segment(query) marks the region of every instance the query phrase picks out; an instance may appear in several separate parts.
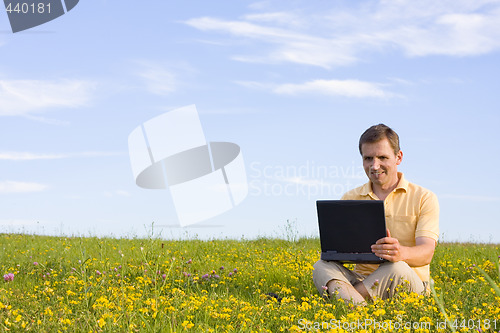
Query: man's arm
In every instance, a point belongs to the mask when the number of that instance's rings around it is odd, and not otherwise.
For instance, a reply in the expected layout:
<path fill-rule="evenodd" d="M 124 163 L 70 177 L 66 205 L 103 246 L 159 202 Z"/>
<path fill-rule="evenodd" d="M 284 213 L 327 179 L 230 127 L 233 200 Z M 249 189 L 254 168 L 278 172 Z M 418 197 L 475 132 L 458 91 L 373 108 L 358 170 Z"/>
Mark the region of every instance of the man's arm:
<path fill-rule="evenodd" d="M 416 245 L 410 247 L 402 246 L 397 239 L 390 236 L 389 230 L 387 230 L 388 236 L 380 239 L 372 247 L 372 252 L 378 256 L 391 262 L 404 261 L 411 267 L 415 267 L 427 265 L 431 262 L 434 253 L 436 242 L 434 239 L 427 237 L 418 237 L 415 239 Z"/>

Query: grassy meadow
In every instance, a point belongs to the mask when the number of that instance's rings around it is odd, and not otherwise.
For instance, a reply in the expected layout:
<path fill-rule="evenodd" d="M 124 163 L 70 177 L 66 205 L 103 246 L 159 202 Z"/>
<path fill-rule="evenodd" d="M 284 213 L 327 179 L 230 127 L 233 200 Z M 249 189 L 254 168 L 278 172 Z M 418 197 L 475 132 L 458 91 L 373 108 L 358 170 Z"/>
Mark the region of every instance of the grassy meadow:
<path fill-rule="evenodd" d="M 0 272 L 3 278 L 0 282 L 0 331 L 5 332 L 204 332 L 423 332 L 500 332 L 500 300 L 498 259 L 500 250 L 498 245 L 439 243 L 432 265 L 435 295 L 426 297 L 404 292 L 389 301 L 376 300 L 365 307 L 352 308 L 339 301 L 326 299 L 319 295 L 312 282 L 312 266 L 319 256 L 319 240 L 314 238 L 291 240 L 270 239 L 201 241 L 196 239 L 168 241 L 157 238 L 141 239 L 123 239 L 80 237 L 53 237 L 13 234 L 0 234 Z"/>

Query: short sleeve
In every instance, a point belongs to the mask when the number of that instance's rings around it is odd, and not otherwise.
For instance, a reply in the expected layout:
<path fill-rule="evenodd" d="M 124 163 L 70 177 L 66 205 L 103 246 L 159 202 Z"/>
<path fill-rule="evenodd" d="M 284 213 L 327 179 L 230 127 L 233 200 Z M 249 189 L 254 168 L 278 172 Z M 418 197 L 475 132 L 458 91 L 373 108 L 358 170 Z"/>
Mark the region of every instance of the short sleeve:
<path fill-rule="evenodd" d="M 437 242 L 439 235 L 439 205 L 437 197 L 435 194 L 429 191 L 421 198 L 420 203 L 420 212 L 418 218 L 415 234 L 415 238 L 420 237 L 427 237 L 433 239 Z"/>

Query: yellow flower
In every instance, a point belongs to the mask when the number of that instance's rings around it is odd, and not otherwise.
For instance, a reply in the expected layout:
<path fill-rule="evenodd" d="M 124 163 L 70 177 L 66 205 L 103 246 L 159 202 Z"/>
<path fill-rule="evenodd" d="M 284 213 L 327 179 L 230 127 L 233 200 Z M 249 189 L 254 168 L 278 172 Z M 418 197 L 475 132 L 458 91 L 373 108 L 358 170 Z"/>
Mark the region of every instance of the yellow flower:
<path fill-rule="evenodd" d="M 194 325 L 191 321 L 184 321 L 182 324 L 183 327 L 189 329 L 195 326 Z"/>
<path fill-rule="evenodd" d="M 53 313 L 50 308 L 46 308 L 44 312 L 44 314 L 49 316 L 53 316 Z"/>
<path fill-rule="evenodd" d="M 61 323 L 64 325 L 68 325 L 67 326 L 71 325 L 71 320 L 67 318 L 65 319 L 61 319 Z"/>

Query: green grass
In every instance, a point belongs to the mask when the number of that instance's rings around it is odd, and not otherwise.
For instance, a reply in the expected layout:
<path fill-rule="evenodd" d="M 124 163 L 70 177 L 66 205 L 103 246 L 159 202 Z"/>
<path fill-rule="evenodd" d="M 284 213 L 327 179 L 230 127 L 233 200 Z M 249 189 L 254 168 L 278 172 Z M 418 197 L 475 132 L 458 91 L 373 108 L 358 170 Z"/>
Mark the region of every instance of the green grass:
<path fill-rule="evenodd" d="M 500 295 L 496 294 L 499 279 L 498 258 L 500 250 L 498 245 L 447 243 L 438 245 L 431 267 L 431 274 L 435 283 L 436 299 L 403 292 L 392 300 L 374 302 L 363 308 L 351 308 L 338 301 L 323 299 L 312 284 L 312 266 L 319 257 L 319 240 L 314 238 L 292 240 L 268 239 L 264 238 L 255 240 L 168 241 L 157 238 L 143 239 L 119 239 L 87 237 L 52 237 L 10 234 L 2 234 L 0 238 L 0 275 L 14 273 L 14 280 L 9 282 L 0 281 L 0 331 L 25 331 L 48 332 L 66 331 L 77 332 L 155 332 L 185 331 L 242 332 L 317 331 L 323 331 L 354 322 L 365 324 L 366 331 L 437 332 L 452 332 L 449 324 L 444 328 L 445 314 L 458 331 L 477 332 L 478 323 L 483 331 L 500 331 Z M 268 293 L 275 293 L 280 298 L 270 297 Z M 402 328 L 407 323 L 413 326 L 409 329 Z"/>

